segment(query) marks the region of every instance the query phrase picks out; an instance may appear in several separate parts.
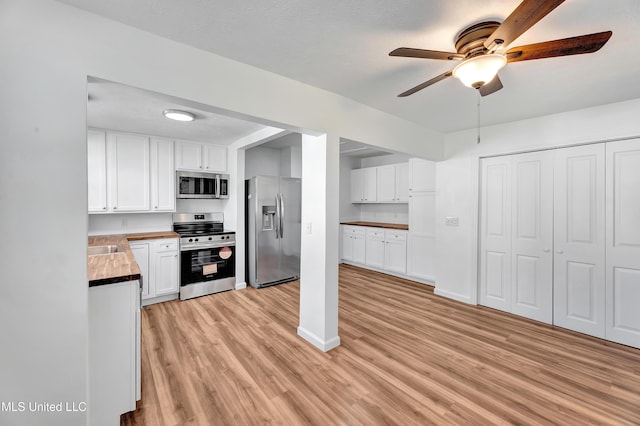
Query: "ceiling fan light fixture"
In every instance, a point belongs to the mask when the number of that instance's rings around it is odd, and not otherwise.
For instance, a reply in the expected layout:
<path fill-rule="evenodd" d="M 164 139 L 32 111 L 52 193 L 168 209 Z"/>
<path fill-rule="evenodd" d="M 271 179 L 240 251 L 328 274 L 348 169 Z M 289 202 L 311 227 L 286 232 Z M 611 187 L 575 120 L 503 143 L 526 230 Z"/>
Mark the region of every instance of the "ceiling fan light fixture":
<path fill-rule="evenodd" d="M 453 76 L 461 81 L 467 87 L 479 88 L 493 80 L 497 74 L 499 70 L 505 66 L 507 61 L 505 56 L 500 54 L 485 54 L 487 55 L 478 56 L 468 59 L 457 65 L 452 72 Z"/>
<path fill-rule="evenodd" d="M 184 111 L 180 110 L 170 109 L 166 109 L 162 111 L 164 117 L 172 120 L 184 122 L 190 122 L 195 120 L 195 115 L 189 112 Z"/>

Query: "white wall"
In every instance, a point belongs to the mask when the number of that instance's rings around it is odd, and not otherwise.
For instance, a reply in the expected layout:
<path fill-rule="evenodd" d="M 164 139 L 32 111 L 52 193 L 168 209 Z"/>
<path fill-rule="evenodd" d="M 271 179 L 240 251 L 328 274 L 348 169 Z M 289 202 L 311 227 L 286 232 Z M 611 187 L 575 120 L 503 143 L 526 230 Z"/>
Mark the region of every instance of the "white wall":
<path fill-rule="evenodd" d="M 436 293 L 469 303 L 477 303 L 477 243 L 479 168 L 479 157 L 617 139 L 640 136 L 640 99 L 629 101 L 500 125 L 481 129 L 481 143 L 476 145 L 476 130 L 471 130 L 449 134 L 446 138 L 446 160 L 436 163 L 436 242 L 437 246 L 436 277 Z M 445 216 L 459 216 L 459 227 L 444 226 Z"/>
<path fill-rule="evenodd" d="M 281 154 L 279 149 L 264 148 L 264 147 L 259 146 L 249 149 L 247 149 L 245 153 L 245 179 L 248 179 L 254 176 L 264 175 L 265 176 L 280 176 L 281 168 Z"/>

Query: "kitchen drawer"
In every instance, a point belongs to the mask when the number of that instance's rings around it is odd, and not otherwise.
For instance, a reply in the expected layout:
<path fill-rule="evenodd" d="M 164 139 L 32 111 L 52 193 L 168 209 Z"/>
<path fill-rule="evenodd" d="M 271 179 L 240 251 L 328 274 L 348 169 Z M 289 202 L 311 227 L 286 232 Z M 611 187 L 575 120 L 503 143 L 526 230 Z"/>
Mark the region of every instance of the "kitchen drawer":
<path fill-rule="evenodd" d="M 385 240 L 390 241 L 394 240 L 401 241 L 406 241 L 407 237 L 407 233 L 406 231 L 386 230 L 385 233 Z"/>
<path fill-rule="evenodd" d="M 366 232 L 366 236 L 368 237 L 384 239 L 385 235 L 385 230 L 381 228 L 367 228 Z"/>
<path fill-rule="evenodd" d="M 360 235 L 364 236 L 365 234 L 365 229 L 364 227 L 356 226 L 344 226 L 343 231 L 345 234 L 350 235 Z"/>
<path fill-rule="evenodd" d="M 178 249 L 178 243 L 177 239 L 171 239 L 169 240 L 165 240 L 157 241 L 153 242 L 153 243 L 155 247 L 155 251 L 159 252 L 170 251 L 177 251 Z"/>

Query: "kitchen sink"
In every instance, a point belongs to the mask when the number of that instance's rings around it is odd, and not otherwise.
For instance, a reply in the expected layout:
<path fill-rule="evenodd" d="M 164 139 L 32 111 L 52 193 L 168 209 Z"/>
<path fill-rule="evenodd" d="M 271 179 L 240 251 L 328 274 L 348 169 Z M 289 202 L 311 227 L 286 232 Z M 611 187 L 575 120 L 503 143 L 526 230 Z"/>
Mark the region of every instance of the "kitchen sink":
<path fill-rule="evenodd" d="M 122 252 L 124 251 L 120 245 L 103 245 L 101 246 L 90 246 L 87 250 L 88 256 L 104 255 Z"/>

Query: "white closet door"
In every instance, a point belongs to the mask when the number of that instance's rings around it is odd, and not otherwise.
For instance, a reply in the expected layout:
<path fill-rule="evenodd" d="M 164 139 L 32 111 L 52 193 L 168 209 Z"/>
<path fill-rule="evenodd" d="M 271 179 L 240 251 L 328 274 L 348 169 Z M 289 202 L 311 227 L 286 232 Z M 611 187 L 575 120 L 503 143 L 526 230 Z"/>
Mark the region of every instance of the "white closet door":
<path fill-rule="evenodd" d="M 511 312 L 511 156 L 481 159 L 482 178 L 481 187 L 481 230 L 480 301 L 482 305 L 501 310 Z"/>
<path fill-rule="evenodd" d="M 606 143 L 607 205 L 606 230 L 607 234 L 606 255 L 606 338 L 617 342 L 640 348 L 640 139 L 625 141 Z"/>
<path fill-rule="evenodd" d="M 554 314 L 553 323 L 562 327 L 603 338 L 605 337 L 605 185 L 605 144 L 598 144 L 555 150 L 554 195 Z"/>
<path fill-rule="evenodd" d="M 552 323 L 553 299 L 553 272 L 552 268 L 553 262 L 552 244 L 553 240 L 553 152 L 549 151 L 512 155 L 512 259 L 511 274 L 512 278 L 511 299 L 511 313 L 548 323 Z"/>

